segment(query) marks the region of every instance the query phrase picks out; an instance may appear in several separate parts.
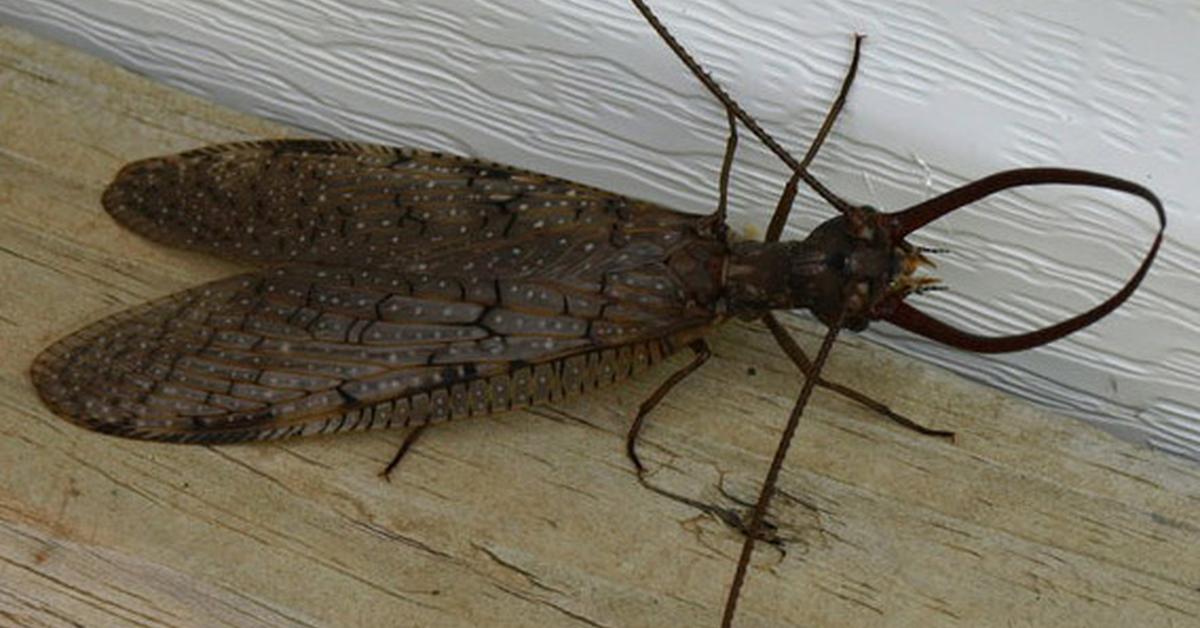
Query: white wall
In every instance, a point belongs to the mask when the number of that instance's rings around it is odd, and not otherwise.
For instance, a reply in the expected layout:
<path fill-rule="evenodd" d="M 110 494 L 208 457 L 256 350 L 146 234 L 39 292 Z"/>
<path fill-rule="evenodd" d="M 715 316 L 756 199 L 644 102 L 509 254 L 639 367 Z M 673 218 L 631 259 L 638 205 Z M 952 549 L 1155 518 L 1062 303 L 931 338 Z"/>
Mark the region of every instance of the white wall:
<path fill-rule="evenodd" d="M 1200 322 L 1197 284 L 1200 128 L 1195 119 L 1200 89 L 1200 5 L 1191 0 L 1023 1 L 660 0 L 654 4 L 667 24 L 766 127 L 799 154 L 816 127 L 848 61 L 853 31 L 868 33 L 863 65 L 849 106 L 814 172 L 842 195 L 884 208 L 900 208 L 972 178 L 1015 166 L 1062 165 L 1100 170 L 1148 184 L 1167 202 L 1171 228 L 1159 261 L 1135 299 L 1099 325 L 1049 347 L 1016 355 L 984 358 L 928 345 L 881 325 L 870 337 L 1074 414 L 1090 417 L 1117 434 L 1200 459 Z M 324 135 L 434 148 L 489 158 L 567 177 L 695 212 L 711 211 L 724 132 L 722 114 L 625 0 L 459 0 L 375 2 L 344 0 L 177 1 L 143 0 L 0 0 L 0 20 L 74 45 L 208 98 Z M 1012 195 L 928 230 L 918 243 L 952 248 L 939 271 L 955 290 L 923 298 L 918 304 L 960 324 L 988 331 L 1027 328 L 1090 305 L 1124 282 L 1152 237 L 1150 208 L 1124 197 L 1052 189 Z M 733 224 L 764 226 L 785 171 L 758 147 L 743 149 L 735 181 Z M 806 196 L 788 232 L 796 238 L 832 212 Z"/>

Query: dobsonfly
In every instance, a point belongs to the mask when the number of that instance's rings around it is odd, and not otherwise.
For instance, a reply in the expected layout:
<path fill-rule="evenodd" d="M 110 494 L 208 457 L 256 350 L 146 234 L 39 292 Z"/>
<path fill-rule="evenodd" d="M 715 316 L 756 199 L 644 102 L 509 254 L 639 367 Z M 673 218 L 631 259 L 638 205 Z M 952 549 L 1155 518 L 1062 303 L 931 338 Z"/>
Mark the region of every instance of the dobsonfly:
<path fill-rule="evenodd" d="M 830 388 L 922 433 L 940 435 L 819 374 L 841 329 L 861 330 L 881 319 L 931 339 L 972 352 L 1017 351 L 1053 341 L 1104 317 L 1133 293 L 1155 259 L 1165 228 L 1165 211 L 1155 194 L 1137 183 L 1089 171 L 1033 167 L 994 174 L 892 214 L 844 201 L 807 172 L 842 108 L 859 65 L 861 36 L 838 95 L 803 159 L 795 160 L 708 75 L 641 0 L 631 0 L 652 27 L 726 111 L 729 130 L 713 214 L 691 215 L 580 184 L 503 165 L 432 152 L 338 141 L 274 140 L 217 145 L 127 164 L 103 194 L 102 205 L 119 223 L 156 242 L 254 264 L 261 268 L 168 296 L 103 319 L 55 343 L 36 358 L 30 372 L 38 393 L 52 411 L 91 430 L 133 438 L 188 443 L 218 444 L 397 426 L 414 428 L 385 472 L 390 471 L 425 425 L 441 420 L 487 415 L 560 399 L 621 381 L 686 348 L 693 359 L 672 375 L 640 406 L 625 442 L 641 483 L 649 487 L 634 446 L 645 417 L 670 389 L 703 364 L 711 354 L 704 336 L 731 317 L 763 321 L 805 378 L 748 522 L 737 524 L 746 536 L 725 606 L 723 626 L 732 623 L 740 590 L 790 441 L 815 386 Z M 1123 288 L 1090 310 L 1040 330 L 1010 336 L 984 337 L 958 330 L 906 304 L 906 297 L 930 289 L 936 280 L 918 273 L 928 251 L 905 241 L 909 233 L 965 205 L 1008 188 L 1048 184 L 1089 186 L 1129 193 L 1151 204 L 1160 229 L 1140 266 Z M 735 240 L 726 227 L 729 179 L 741 124 L 747 128 L 792 170 L 762 242 Z M 801 181 L 839 211 L 801 241 L 779 241 Z M 828 329 L 814 358 L 809 359 L 771 312 L 808 308 Z"/>

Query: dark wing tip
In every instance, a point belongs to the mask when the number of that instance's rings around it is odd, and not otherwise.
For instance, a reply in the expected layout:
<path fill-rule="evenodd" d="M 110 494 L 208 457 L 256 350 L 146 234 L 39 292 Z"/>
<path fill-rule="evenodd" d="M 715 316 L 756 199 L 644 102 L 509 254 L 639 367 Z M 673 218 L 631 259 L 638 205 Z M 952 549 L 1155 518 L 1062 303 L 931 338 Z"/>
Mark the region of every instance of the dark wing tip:
<path fill-rule="evenodd" d="M 78 334 L 74 334 L 55 343 L 40 353 L 35 359 L 30 368 L 31 381 L 42 403 L 55 414 L 81 427 L 106 434 L 137 437 L 133 426 L 126 420 L 119 418 L 105 419 L 89 411 L 89 406 L 84 399 L 73 387 L 66 376 L 73 360 L 72 342 Z"/>
<path fill-rule="evenodd" d="M 163 241 L 162 229 L 153 219 L 153 212 L 162 209 L 163 198 L 171 191 L 177 191 L 181 183 L 182 164 L 178 156 L 145 159 L 127 164 L 117 174 L 102 194 L 101 201 L 103 207 L 117 222 L 139 234 L 156 241 Z"/>
<path fill-rule="evenodd" d="M 146 412 L 146 406 L 136 400 L 146 389 L 133 382 L 140 379 L 154 379 L 154 375 L 146 371 L 139 371 L 145 378 L 128 378 L 130 364 L 122 361 L 140 338 L 137 327 L 158 321 L 161 311 L 178 306 L 187 293 L 180 293 L 139 305 L 95 322 L 55 342 L 36 356 L 29 369 L 31 383 L 44 405 L 57 415 L 81 427 L 101 433 L 143 440 L 197 443 L 246 441 L 261 437 L 264 426 L 262 419 L 249 413 L 236 414 L 217 429 L 204 429 L 207 425 L 197 425 L 191 416 Z M 159 345 L 146 354 L 160 357 L 177 350 Z"/>
<path fill-rule="evenodd" d="M 246 415 L 243 420 L 229 422 L 236 427 L 229 429 L 200 429 L 185 417 L 175 419 L 170 427 L 148 427 L 139 423 L 94 392 L 71 380 L 72 365 L 76 359 L 71 347 L 83 343 L 92 338 L 90 334 L 83 338 L 81 332 L 63 339 L 46 349 L 36 357 L 30 368 L 31 381 L 42 403 L 55 414 L 83 428 L 108 435 L 140 440 L 187 444 L 228 444 L 259 439 L 264 435 L 264 426 L 260 416 Z"/>
<path fill-rule="evenodd" d="M 76 404 L 71 403 L 66 388 L 59 379 L 63 361 L 62 356 L 63 342 L 59 341 L 42 351 L 35 359 L 30 368 L 30 378 L 35 390 L 43 404 L 56 414 L 73 422 L 80 422 L 82 418 L 77 410 Z"/>

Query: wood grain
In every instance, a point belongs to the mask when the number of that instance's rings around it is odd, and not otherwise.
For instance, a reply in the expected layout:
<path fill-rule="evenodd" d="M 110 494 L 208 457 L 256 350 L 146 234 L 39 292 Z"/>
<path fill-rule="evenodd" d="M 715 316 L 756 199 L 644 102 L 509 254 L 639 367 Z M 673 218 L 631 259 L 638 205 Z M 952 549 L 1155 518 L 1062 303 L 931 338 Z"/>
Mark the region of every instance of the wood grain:
<path fill-rule="evenodd" d="M 639 487 L 623 453 L 622 438 L 638 404 L 684 357 L 615 389 L 549 409 L 449 424 L 428 432 L 388 484 L 375 477 L 402 440 L 403 432 L 357 434 L 245 446 L 195 447 L 128 441 L 87 432 L 51 415 L 36 399 L 25 370 L 38 351 L 55 339 L 103 315 L 237 270 L 236 266 L 155 246 L 120 228 L 99 208 L 99 192 L 125 161 L 220 141 L 290 135 L 289 130 L 199 102 L 90 58 L 0 27 L 0 465 L 0 622 L 27 625 L 482 625 L 615 626 L 715 625 L 741 539 L 722 523 Z M 758 551 L 740 610 L 740 626 L 834 626 L 1193 625 L 1200 622 L 1200 550 L 1196 550 L 1200 473 L 1191 467 L 851 338 L 840 342 L 828 373 L 930 426 L 958 431 L 954 445 L 906 432 L 843 400 L 819 391 L 794 445 L 772 513 L 786 546 Z M 642 450 L 655 484 L 725 506 L 753 497 L 800 379 L 760 326 L 737 324 L 714 338 L 715 359 L 672 393 L 651 419 Z M 792 323 L 809 348 L 819 331 L 808 322 Z"/>

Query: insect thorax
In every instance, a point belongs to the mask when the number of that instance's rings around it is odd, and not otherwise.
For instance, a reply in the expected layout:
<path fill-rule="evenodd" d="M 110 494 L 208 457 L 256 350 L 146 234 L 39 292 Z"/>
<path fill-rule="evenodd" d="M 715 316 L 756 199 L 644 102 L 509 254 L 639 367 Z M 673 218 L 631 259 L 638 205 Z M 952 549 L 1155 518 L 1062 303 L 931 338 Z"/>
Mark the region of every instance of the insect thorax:
<path fill-rule="evenodd" d="M 739 242 L 732 245 L 726 275 L 725 293 L 730 314 L 746 318 L 755 318 L 772 309 L 809 309 L 823 322 L 832 325 L 840 319 L 841 326 L 856 330 L 864 329 L 871 319 L 874 306 L 893 293 L 896 280 L 903 272 L 909 248 L 905 243 L 892 244 L 881 229 L 853 229 L 845 217 L 838 217 L 821 224 L 805 240 L 784 242 Z"/>

